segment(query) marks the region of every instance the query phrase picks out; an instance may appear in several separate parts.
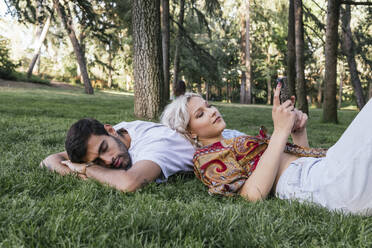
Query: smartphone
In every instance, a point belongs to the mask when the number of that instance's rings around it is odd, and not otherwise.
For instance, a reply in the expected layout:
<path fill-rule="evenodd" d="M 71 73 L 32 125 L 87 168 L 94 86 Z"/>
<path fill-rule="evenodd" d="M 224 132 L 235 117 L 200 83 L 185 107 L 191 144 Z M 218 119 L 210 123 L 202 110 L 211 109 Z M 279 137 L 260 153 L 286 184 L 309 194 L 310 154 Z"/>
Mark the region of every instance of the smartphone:
<path fill-rule="evenodd" d="M 276 80 L 278 84 L 280 81 L 282 85 L 280 92 L 279 98 L 280 100 L 280 104 L 281 104 L 287 100 L 289 100 L 291 98 L 289 89 L 288 85 L 286 81 L 286 77 L 281 77 Z"/>

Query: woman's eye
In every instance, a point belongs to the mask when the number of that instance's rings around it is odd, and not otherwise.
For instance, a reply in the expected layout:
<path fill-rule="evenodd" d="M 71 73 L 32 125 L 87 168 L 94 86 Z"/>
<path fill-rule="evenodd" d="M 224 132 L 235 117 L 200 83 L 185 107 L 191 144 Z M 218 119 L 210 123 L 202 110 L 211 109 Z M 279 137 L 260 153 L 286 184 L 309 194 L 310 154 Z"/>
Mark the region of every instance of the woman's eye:
<path fill-rule="evenodd" d="M 204 114 L 204 112 L 200 112 L 197 116 L 197 118 L 199 118 L 203 116 Z"/>

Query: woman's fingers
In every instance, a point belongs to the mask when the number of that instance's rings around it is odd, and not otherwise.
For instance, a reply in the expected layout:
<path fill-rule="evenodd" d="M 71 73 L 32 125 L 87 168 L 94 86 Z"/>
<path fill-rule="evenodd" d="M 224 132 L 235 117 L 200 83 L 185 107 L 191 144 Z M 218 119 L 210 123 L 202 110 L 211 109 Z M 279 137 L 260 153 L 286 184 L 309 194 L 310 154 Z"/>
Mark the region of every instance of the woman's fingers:
<path fill-rule="evenodd" d="M 280 106 L 280 98 L 279 100 L 280 91 L 282 84 L 279 82 L 276 87 L 274 93 L 274 95 L 273 106 L 276 107 Z"/>

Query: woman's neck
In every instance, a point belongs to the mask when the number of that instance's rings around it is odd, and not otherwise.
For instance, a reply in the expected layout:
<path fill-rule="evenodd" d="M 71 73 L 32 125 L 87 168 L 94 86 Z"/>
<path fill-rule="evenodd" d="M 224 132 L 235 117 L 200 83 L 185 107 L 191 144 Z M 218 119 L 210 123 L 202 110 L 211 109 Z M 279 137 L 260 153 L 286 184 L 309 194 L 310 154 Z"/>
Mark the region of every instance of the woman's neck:
<path fill-rule="evenodd" d="M 223 140 L 223 138 L 222 133 L 220 136 L 216 137 L 201 139 L 199 139 L 199 142 L 204 146 L 210 145 Z"/>

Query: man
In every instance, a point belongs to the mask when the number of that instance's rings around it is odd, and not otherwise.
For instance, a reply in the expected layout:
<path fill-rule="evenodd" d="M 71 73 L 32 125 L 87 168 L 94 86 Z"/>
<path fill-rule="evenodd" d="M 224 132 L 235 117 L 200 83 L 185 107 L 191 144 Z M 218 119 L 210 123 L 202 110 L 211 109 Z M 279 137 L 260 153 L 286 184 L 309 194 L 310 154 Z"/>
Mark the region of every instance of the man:
<path fill-rule="evenodd" d="M 132 192 L 149 182 L 156 180 L 158 182 L 164 181 L 170 176 L 178 172 L 185 171 L 193 171 L 192 162 L 194 150 L 193 146 L 183 137 L 175 131 L 161 124 L 142 121 L 122 122 L 114 126 L 103 124 L 94 119 L 82 119 L 72 125 L 67 134 L 65 145 L 66 152 L 63 152 L 51 155 L 41 162 L 41 166 L 57 172 L 63 175 L 74 172 L 78 174 L 81 178 L 91 178 L 125 192 Z"/>

